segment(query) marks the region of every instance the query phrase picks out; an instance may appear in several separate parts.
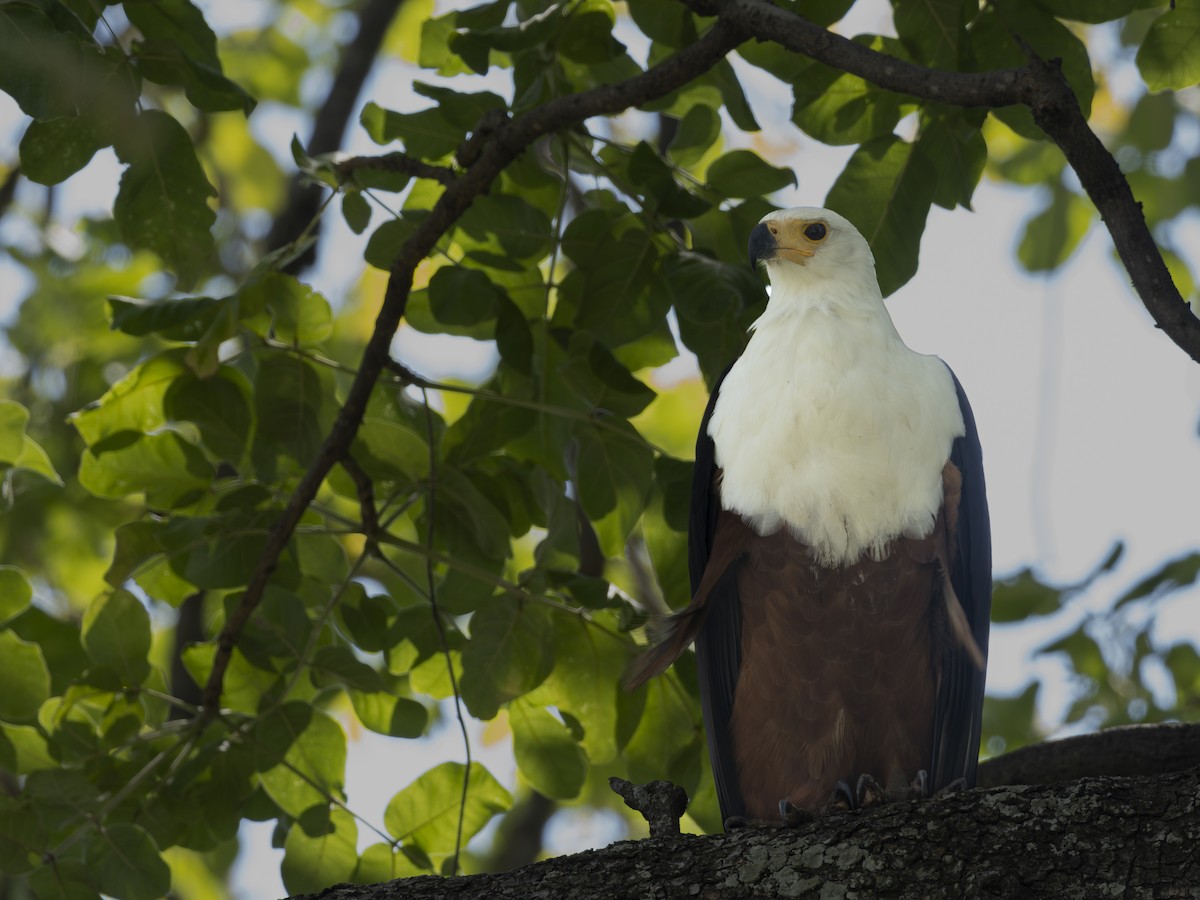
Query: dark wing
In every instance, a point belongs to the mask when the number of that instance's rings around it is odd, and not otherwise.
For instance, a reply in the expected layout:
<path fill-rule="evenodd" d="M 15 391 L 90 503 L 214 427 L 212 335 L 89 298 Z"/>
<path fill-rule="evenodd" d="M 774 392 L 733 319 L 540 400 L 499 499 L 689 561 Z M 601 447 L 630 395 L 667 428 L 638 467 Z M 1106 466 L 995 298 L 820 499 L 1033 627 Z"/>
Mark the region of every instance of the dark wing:
<path fill-rule="evenodd" d="M 957 553 L 952 565 L 951 582 L 966 615 L 975 641 L 986 658 L 988 642 L 992 585 L 990 527 L 980 445 L 973 414 L 961 385 L 951 370 L 965 427 L 965 434 L 953 443 L 951 461 L 961 472 L 962 490 L 957 520 Z M 943 649 L 942 674 L 936 699 L 931 780 L 933 789 L 938 790 L 959 778 L 964 778 L 969 786 L 974 786 L 978 758 L 986 672 L 975 665 L 959 642 L 949 641 Z"/>
<path fill-rule="evenodd" d="M 741 659 L 741 611 L 737 588 L 737 565 L 730 565 L 707 596 L 705 621 L 695 641 L 700 694 L 710 757 L 723 819 L 744 814 L 744 803 L 739 791 L 730 730 L 733 701 Z M 718 492 L 713 488 L 716 469 L 714 444 L 708 433 L 708 425 L 719 394 L 720 386 L 729 370 L 725 370 L 714 386 L 700 426 L 696 447 L 689 525 L 689 568 L 692 593 L 697 593 L 709 562 L 721 507 Z"/>

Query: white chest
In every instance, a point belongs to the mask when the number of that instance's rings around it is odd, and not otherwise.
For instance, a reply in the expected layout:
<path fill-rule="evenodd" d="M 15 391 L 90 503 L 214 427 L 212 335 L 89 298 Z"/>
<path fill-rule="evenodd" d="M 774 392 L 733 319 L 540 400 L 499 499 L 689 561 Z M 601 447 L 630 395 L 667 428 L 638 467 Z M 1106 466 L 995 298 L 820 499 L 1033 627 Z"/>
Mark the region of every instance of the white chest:
<path fill-rule="evenodd" d="M 889 322 L 850 320 L 814 313 L 756 330 L 745 353 L 725 379 L 707 429 L 716 446 L 716 463 L 723 469 L 722 502 L 767 535 L 786 525 L 825 565 L 850 564 L 867 552 L 877 557 L 899 536 L 924 537 L 931 529 L 942 501 L 942 472 L 954 439 L 965 432 L 950 371 L 938 359 L 914 353 L 899 340 Z"/>

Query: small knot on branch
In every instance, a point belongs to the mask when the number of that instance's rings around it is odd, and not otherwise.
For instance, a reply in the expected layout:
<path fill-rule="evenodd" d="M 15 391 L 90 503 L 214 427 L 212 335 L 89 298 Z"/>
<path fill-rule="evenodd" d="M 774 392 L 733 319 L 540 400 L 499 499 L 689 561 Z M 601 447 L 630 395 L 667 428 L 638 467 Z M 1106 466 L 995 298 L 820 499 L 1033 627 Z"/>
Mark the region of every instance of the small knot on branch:
<path fill-rule="evenodd" d="M 688 805 L 688 796 L 682 788 L 664 780 L 657 780 L 638 786 L 626 780 L 614 776 L 609 778 L 610 788 L 621 797 L 628 807 L 640 813 L 648 822 L 651 838 L 678 836 L 681 832 L 679 822 Z"/>

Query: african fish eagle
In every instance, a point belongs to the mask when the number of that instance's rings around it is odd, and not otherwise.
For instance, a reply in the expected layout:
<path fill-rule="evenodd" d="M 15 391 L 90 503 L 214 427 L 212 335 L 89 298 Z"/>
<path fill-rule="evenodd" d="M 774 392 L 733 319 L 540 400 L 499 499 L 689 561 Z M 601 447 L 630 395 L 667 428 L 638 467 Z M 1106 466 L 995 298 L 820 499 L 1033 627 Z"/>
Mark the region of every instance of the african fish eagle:
<path fill-rule="evenodd" d="M 630 681 L 634 685 L 662 671 L 695 640 L 703 711 L 720 806 L 726 821 L 806 819 L 830 807 L 852 807 L 974 783 L 979 747 L 991 590 L 990 530 L 979 442 L 971 409 L 956 377 L 940 359 L 914 352 L 902 341 L 884 305 L 869 244 L 847 219 L 827 209 L 804 207 L 771 212 L 751 231 L 750 264 L 765 263 L 771 295 L 743 353 L 715 385 L 698 434 L 689 529 L 689 560 L 693 597 L 689 606 L 669 619 L 661 642 L 644 654 Z"/>

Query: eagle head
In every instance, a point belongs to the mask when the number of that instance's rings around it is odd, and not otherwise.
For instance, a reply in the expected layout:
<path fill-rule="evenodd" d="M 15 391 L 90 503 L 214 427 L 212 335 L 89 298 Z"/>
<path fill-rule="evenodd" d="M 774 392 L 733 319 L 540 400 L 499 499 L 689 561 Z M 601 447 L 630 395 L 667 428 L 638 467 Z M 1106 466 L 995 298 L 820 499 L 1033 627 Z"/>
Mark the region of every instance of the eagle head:
<path fill-rule="evenodd" d="M 844 277 L 848 273 L 868 272 L 874 277 L 874 259 L 866 240 L 848 220 L 831 210 L 814 207 L 798 207 L 771 212 L 751 231 L 748 248 L 751 266 L 764 263 L 773 283 L 783 280 L 819 281 L 824 279 Z"/>

